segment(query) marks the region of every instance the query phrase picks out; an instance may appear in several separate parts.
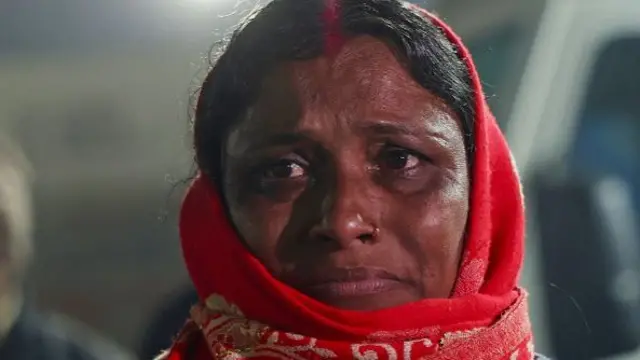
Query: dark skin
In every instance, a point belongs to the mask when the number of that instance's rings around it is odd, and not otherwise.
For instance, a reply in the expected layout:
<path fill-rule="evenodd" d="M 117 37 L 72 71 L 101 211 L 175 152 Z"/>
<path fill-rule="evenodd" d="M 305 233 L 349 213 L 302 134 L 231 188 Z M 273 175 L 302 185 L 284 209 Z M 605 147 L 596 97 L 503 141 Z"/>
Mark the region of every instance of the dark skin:
<path fill-rule="evenodd" d="M 397 306 L 427 298 L 446 298 L 450 296 L 457 276 L 469 208 L 469 176 L 461 123 L 453 110 L 440 99 L 416 83 L 386 44 L 372 37 L 364 36 L 350 39 L 336 56 L 282 65 L 267 76 L 259 100 L 229 134 L 225 149 L 224 190 L 233 222 L 248 247 L 276 277 L 314 298 L 335 307 L 354 310 L 372 310 Z"/>

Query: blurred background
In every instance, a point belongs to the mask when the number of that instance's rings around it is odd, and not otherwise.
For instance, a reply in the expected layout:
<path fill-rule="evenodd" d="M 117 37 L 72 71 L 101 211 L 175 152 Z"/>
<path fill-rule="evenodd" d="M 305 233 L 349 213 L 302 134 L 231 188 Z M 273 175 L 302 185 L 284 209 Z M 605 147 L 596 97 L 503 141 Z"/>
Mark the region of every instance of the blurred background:
<path fill-rule="evenodd" d="M 56 0 L 0 0 L 0 132 L 19 144 L 32 164 L 34 177 L 35 257 L 28 278 L 27 295 L 39 308 L 69 315 L 133 352 L 138 352 L 153 315 L 186 288 L 188 281 L 180 256 L 176 223 L 178 204 L 192 170 L 188 119 L 191 96 L 207 68 L 208 52 L 256 2 L 224 0 Z M 441 14 L 465 40 L 475 58 L 492 107 L 511 144 L 529 199 L 528 263 L 522 280 L 531 292 L 531 312 L 540 351 L 560 359 L 640 359 L 636 350 L 640 337 L 640 281 L 637 225 L 640 221 L 640 1 L 636 0 L 437 0 L 415 2 Z"/>

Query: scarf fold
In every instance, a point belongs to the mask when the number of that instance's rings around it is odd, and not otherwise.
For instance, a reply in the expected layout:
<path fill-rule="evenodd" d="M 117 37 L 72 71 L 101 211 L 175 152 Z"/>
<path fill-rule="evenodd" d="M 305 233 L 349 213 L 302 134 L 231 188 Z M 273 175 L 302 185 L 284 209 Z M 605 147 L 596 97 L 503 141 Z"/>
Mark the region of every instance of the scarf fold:
<path fill-rule="evenodd" d="M 523 262 L 524 240 L 524 211 L 520 183 L 507 144 L 486 104 L 478 75 L 469 53 L 460 40 L 446 24 L 426 11 L 418 9 L 441 29 L 455 46 L 470 71 L 476 102 L 475 136 L 476 148 L 474 153 L 468 234 L 457 281 L 451 299 L 429 299 L 389 309 L 365 312 L 342 310 L 325 305 L 280 282 L 244 247 L 226 215 L 220 196 L 207 178 L 201 175 L 192 184 L 183 203 L 180 221 L 180 230 L 183 253 L 189 273 L 202 302 L 193 308 L 192 317 L 165 358 L 172 360 L 239 359 L 429 359 L 520 360 L 533 358 L 532 336 L 527 312 L 526 293 L 517 287 L 518 275 Z"/>

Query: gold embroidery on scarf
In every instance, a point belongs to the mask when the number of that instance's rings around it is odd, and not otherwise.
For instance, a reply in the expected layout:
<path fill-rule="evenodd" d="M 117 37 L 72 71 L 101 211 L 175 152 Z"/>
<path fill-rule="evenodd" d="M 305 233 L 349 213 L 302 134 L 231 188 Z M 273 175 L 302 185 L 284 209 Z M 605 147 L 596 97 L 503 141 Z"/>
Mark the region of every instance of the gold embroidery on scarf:
<path fill-rule="evenodd" d="M 455 341 L 471 337 L 472 336 L 485 329 L 486 328 L 476 328 L 468 330 L 462 331 L 457 331 L 445 333 L 439 342 L 441 347 L 445 347 Z"/>
<path fill-rule="evenodd" d="M 320 358 L 325 359 L 338 358 L 332 350 L 317 346 L 318 339 L 295 334 L 276 331 L 265 325 L 245 319 L 241 310 L 237 306 L 230 304 L 222 297 L 218 295 L 213 295 L 205 301 L 206 307 L 196 305 L 192 310 L 192 317 L 204 333 L 215 359 L 223 359 L 227 360 L 248 358 L 268 355 L 270 357 L 285 360 L 306 360 L 302 353 L 311 353 Z M 301 341 L 300 345 L 285 345 L 279 342 L 282 336 L 295 341 Z M 221 339 L 224 344 L 220 343 Z"/>
<path fill-rule="evenodd" d="M 236 305 L 230 304 L 221 296 L 213 295 L 205 301 L 205 306 L 197 305 L 191 310 L 193 320 L 204 334 L 210 349 L 215 359 L 233 360 L 267 356 L 271 358 L 285 360 L 306 360 L 305 354 L 321 359 L 333 359 L 338 357 L 336 353 L 327 348 L 318 347 L 318 339 L 297 334 L 276 331 L 265 325 L 246 319 L 241 311 Z M 479 360 L 487 360 L 513 356 L 517 357 L 523 353 L 533 356 L 533 343 L 530 337 L 530 324 L 527 315 L 526 303 L 523 297 L 492 326 L 462 331 L 446 332 L 435 342 L 427 338 L 403 341 L 400 355 L 392 345 L 373 342 L 350 345 L 353 359 L 375 360 L 380 359 L 401 360 L 413 360 L 412 353 L 414 346 L 420 345 L 435 352 L 420 359 L 453 360 L 471 352 L 480 354 Z M 489 349 L 485 348 L 487 341 L 499 343 L 507 338 L 512 339 L 511 345 L 505 347 L 497 346 Z M 420 333 L 430 333 L 433 340 L 433 329 L 410 331 L 414 335 Z M 283 337 L 301 343 L 297 345 L 286 344 Z M 385 337 L 391 333 L 377 333 L 377 337 Z M 514 328 L 507 325 L 514 322 L 518 325 Z"/>

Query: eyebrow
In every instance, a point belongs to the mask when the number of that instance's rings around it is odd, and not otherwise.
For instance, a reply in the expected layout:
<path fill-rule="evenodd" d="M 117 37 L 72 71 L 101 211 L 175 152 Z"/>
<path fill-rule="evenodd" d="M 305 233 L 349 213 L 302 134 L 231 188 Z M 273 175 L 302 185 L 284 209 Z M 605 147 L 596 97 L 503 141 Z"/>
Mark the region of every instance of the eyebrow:
<path fill-rule="evenodd" d="M 401 123 L 381 121 L 375 122 L 365 123 L 356 125 L 356 129 L 361 133 L 365 133 L 383 135 L 401 135 L 416 136 L 419 132 L 429 136 L 433 133 L 426 129 Z M 282 132 L 264 136 L 255 135 L 260 139 L 254 142 L 249 148 L 254 149 L 266 146 L 283 146 L 295 144 L 305 140 L 309 140 L 313 137 L 304 132 Z"/>
<path fill-rule="evenodd" d="M 450 140 L 446 133 L 423 126 L 410 125 L 402 122 L 393 122 L 381 120 L 379 121 L 365 122 L 357 125 L 356 130 L 364 134 L 387 135 L 400 135 L 413 137 L 419 139 L 425 137 L 436 139 L 440 143 L 446 143 Z M 257 132 L 253 134 L 255 139 L 247 146 L 246 151 L 251 152 L 259 151 L 265 148 L 276 146 L 288 146 L 298 144 L 305 141 L 313 140 L 313 135 L 303 131 L 283 132 L 270 134 L 265 132 Z"/>
<path fill-rule="evenodd" d="M 359 130 L 366 133 L 370 133 L 380 135 L 401 135 L 417 137 L 427 136 L 441 140 L 448 141 L 448 137 L 440 131 L 430 129 L 426 126 L 417 126 L 399 122 L 378 121 L 374 122 L 366 123 L 358 125 Z"/>

